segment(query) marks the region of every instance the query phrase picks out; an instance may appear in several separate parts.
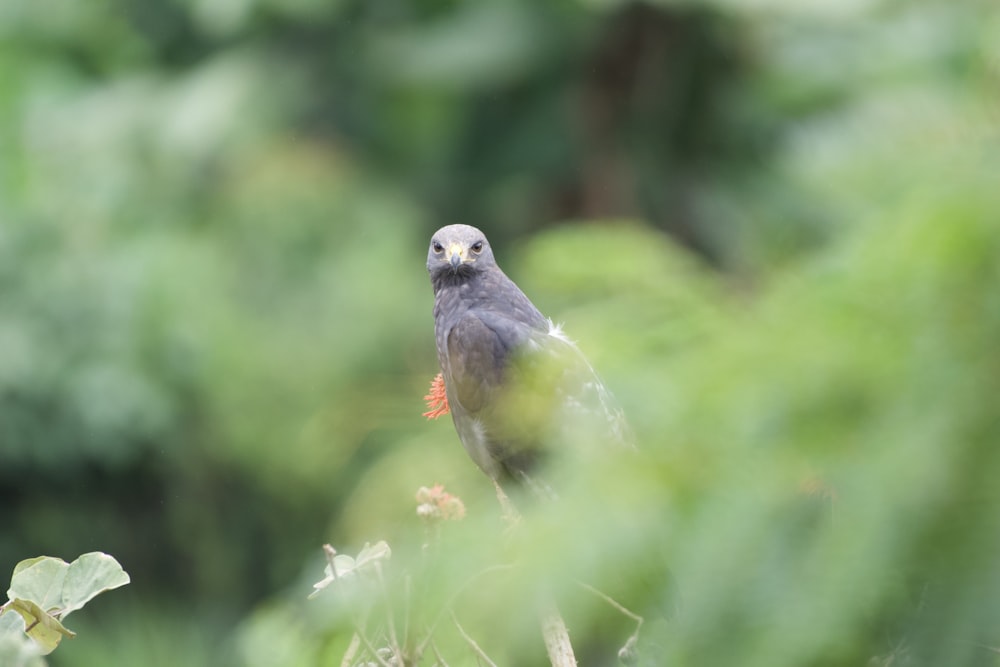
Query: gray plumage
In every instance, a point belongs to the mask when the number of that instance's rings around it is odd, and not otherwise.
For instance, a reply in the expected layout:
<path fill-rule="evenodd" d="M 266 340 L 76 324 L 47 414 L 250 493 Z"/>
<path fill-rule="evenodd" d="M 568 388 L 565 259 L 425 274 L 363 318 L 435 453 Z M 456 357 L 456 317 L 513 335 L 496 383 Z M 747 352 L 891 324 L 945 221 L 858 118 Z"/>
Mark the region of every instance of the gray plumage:
<path fill-rule="evenodd" d="M 472 460 L 498 484 L 512 479 L 546 496 L 553 493 L 534 475 L 541 458 L 546 458 L 549 445 L 572 446 L 581 432 L 615 444 L 627 443 L 629 436 L 621 411 L 613 408 L 609 393 L 578 349 L 553 322 L 543 315 L 497 265 L 491 248 L 482 231 L 467 225 L 449 225 L 433 234 L 426 262 L 435 295 L 434 311 L 436 346 L 448 402 L 457 433 Z"/>

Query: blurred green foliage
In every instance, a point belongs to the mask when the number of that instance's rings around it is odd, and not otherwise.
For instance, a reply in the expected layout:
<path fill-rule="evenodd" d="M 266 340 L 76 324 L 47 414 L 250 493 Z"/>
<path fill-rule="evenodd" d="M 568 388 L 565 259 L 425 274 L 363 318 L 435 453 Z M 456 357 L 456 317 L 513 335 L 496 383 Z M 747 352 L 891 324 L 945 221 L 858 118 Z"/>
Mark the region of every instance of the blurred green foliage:
<path fill-rule="evenodd" d="M 838 665 L 843 664 L 995 665 L 1000 639 L 996 478 L 1000 251 L 999 225 L 1000 17 L 988 2 L 583 1 L 220 0 L 13 1 L 0 6 L 0 572 L 37 553 L 63 557 L 97 549 L 113 554 L 133 576 L 129 590 L 95 602 L 79 637 L 51 657 L 50 664 L 337 664 L 348 639 L 325 607 L 303 601 L 322 569 L 318 544 L 355 547 L 386 538 L 400 564 L 420 540 L 412 496 L 419 486 L 441 481 L 466 501 L 470 518 L 450 532 L 443 572 L 473 572 L 512 553 L 604 583 L 652 615 L 672 610 L 645 632 L 670 664 Z M 425 423 L 421 398 L 435 369 L 424 252 L 432 230 L 451 221 L 475 224 L 489 233 L 501 264 L 547 314 L 564 323 L 626 407 L 641 446 L 640 457 L 572 471 L 561 506 L 542 509 L 513 545 L 500 544 L 493 491 L 464 455 L 447 420 Z M 500 664 L 523 664 L 535 627 L 506 611 L 537 581 L 529 574 L 488 582 L 462 619 Z M 606 607 L 567 588 L 573 634 L 590 657 L 618 641 Z"/>

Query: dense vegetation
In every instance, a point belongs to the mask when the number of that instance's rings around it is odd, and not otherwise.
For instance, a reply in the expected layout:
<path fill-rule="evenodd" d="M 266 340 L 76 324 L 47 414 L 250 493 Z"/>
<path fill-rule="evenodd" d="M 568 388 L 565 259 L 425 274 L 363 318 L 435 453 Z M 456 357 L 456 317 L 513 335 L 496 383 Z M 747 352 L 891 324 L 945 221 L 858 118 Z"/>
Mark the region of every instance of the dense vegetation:
<path fill-rule="evenodd" d="M 107 551 L 130 573 L 133 585 L 92 603 L 50 665 L 337 665 L 351 637 L 334 609 L 304 598 L 322 575 L 324 542 L 354 554 L 367 542 L 388 541 L 401 568 L 423 540 L 412 496 L 438 481 L 465 500 L 467 519 L 442 528 L 439 585 L 519 554 L 526 572 L 492 577 L 463 611 L 466 629 L 499 664 L 520 664 L 538 643 L 536 626 L 513 614 L 541 577 L 564 597 L 582 656 L 603 656 L 620 638 L 608 606 L 546 576 L 553 566 L 608 587 L 652 619 L 644 631 L 666 665 L 996 665 L 1000 660 L 1000 501 L 997 397 L 1000 393 L 1000 18 L 988 2 L 734 2 L 451 2 L 447 0 L 56 0 L 0 3 L 0 574 L 31 556 Z M 436 371 L 424 248 L 434 228 L 456 221 L 485 228 L 504 267 L 544 311 L 565 324 L 625 406 L 642 451 L 637 457 L 571 470 L 565 499 L 504 543 L 493 491 L 463 453 L 448 420 L 425 422 L 421 398 Z M 450 664 L 475 664 L 467 651 Z"/>

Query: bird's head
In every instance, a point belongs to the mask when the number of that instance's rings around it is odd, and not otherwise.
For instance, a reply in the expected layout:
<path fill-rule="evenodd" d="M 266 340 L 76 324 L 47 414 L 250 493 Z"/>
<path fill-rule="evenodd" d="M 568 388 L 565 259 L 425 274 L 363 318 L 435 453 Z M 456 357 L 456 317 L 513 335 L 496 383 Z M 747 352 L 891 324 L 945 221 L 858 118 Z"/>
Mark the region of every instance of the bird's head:
<path fill-rule="evenodd" d="M 432 236 L 428 253 L 427 267 L 432 279 L 449 276 L 471 275 L 495 265 L 492 250 L 483 232 L 473 226 L 457 224 L 443 227 Z"/>

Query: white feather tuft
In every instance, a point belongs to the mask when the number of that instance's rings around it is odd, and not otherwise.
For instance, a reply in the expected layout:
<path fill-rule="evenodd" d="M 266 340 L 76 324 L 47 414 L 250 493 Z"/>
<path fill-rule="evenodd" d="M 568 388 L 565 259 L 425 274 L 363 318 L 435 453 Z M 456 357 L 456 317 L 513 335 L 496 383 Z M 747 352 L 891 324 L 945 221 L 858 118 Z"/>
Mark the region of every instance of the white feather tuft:
<path fill-rule="evenodd" d="M 549 335 L 562 341 L 569 344 L 574 345 L 574 342 L 565 333 L 562 328 L 562 323 L 557 324 L 552 319 L 548 319 L 548 326 L 549 324 L 548 335 Z"/>

